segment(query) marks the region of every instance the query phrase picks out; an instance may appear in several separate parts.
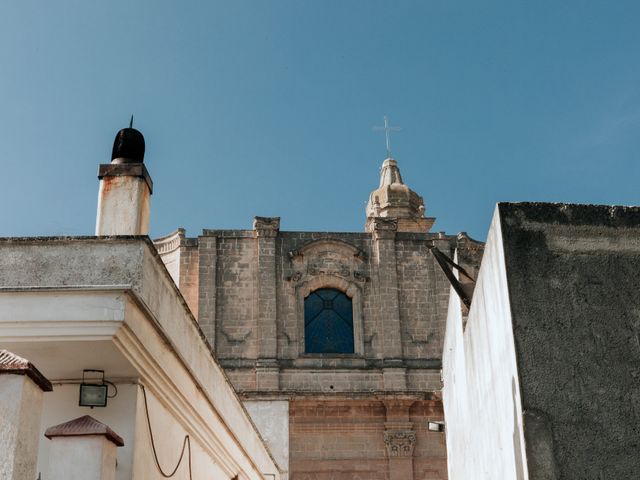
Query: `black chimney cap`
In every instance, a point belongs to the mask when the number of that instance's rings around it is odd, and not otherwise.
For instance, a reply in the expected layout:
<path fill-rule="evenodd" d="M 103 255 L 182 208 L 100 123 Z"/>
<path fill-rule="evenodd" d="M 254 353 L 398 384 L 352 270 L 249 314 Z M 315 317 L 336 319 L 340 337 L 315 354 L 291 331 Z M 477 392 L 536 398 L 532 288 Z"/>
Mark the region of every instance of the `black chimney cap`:
<path fill-rule="evenodd" d="M 112 153 L 112 163 L 144 163 L 145 143 L 142 133 L 136 129 L 130 127 L 122 129 L 117 133 L 114 143 Z"/>

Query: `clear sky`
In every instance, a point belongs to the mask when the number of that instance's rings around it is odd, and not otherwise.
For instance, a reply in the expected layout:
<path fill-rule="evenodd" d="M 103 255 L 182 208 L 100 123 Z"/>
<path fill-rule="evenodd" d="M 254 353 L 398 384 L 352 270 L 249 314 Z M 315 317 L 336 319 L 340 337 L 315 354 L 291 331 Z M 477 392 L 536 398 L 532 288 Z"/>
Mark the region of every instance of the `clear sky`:
<path fill-rule="evenodd" d="M 194 237 L 204 228 L 250 228 L 253 215 L 282 216 L 282 230 L 362 231 L 368 193 L 377 186 L 379 168 L 385 156 L 383 135 L 371 130 L 386 115 L 404 130 L 392 136 L 392 148 L 406 183 L 424 197 L 428 215 L 437 217 L 434 231 L 465 232 L 484 240 L 496 201 L 551 201 L 640 205 L 640 1 L 319 0 L 271 1 L 19 1 L 0 2 L 0 236 L 94 234 L 98 163 L 109 163 L 114 134 L 135 114 L 135 125 L 146 136 L 146 163 L 153 179 L 151 236 L 161 236 L 183 226 Z"/>

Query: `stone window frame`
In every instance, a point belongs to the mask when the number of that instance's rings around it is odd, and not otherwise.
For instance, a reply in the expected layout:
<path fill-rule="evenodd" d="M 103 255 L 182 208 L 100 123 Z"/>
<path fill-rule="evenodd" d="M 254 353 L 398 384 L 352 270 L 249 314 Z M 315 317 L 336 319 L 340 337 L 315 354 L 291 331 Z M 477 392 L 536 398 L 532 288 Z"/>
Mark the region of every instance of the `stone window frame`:
<path fill-rule="evenodd" d="M 363 298 L 362 291 L 360 286 L 343 278 L 328 274 L 320 274 L 301 284 L 296 287 L 296 308 L 298 320 L 298 330 L 299 334 L 298 351 L 298 357 L 319 358 L 317 357 L 346 358 L 360 357 L 364 356 L 363 313 Z M 352 302 L 352 306 L 354 353 L 305 353 L 305 333 L 304 300 L 312 292 L 322 288 L 329 288 L 339 290 L 348 296 Z"/>

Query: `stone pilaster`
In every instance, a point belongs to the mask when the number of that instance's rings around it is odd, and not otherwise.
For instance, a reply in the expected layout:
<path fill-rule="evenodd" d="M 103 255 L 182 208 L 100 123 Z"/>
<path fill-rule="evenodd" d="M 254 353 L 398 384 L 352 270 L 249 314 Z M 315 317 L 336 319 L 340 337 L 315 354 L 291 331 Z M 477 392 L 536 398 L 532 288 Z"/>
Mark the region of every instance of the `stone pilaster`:
<path fill-rule="evenodd" d="M 416 441 L 415 424 L 410 421 L 409 412 L 414 400 L 390 400 L 384 402 L 386 410 L 386 418 L 384 434 L 384 441 L 388 458 L 389 480 L 414 480 L 413 465 L 413 454 Z"/>
<path fill-rule="evenodd" d="M 198 311 L 198 321 L 201 329 L 205 335 L 211 346 L 215 351 L 216 331 L 215 325 L 216 319 L 216 282 L 217 260 L 217 238 L 214 236 L 201 236 L 198 241 L 199 269 L 198 290 L 199 288 Z"/>
<path fill-rule="evenodd" d="M 384 441 L 387 451 L 388 458 L 403 457 L 412 457 L 416 439 L 416 435 L 412 423 L 403 424 L 385 423 Z"/>
<path fill-rule="evenodd" d="M 277 361 L 276 285 L 276 239 L 280 226 L 280 217 L 254 217 L 253 225 L 257 241 L 257 259 L 258 263 L 257 278 L 258 289 L 257 304 L 257 325 L 259 343 L 258 350 L 259 358 L 256 367 L 256 382 L 258 390 L 277 390 L 279 386 L 279 371 Z"/>
<path fill-rule="evenodd" d="M 385 390 L 406 390 L 406 381 L 402 359 L 403 355 L 401 339 L 401 333 L 398 292 L 398 283 L 395 240 L 397 227 L 397 220 L 388 218 L 374 218 L 372 222 L 375 258 L 378 264 L 378 294 L 380 322 L 380 330 L 382 334 L 382 348 L 385 367 L 383 373 Z"/>

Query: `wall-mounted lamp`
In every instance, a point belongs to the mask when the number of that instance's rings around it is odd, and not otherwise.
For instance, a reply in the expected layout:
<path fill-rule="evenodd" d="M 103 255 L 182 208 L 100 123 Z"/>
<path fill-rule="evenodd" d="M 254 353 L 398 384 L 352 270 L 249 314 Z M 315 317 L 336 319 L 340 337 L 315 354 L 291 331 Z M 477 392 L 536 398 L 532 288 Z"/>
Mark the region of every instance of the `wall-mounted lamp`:
<path fill-rule="evenodd" d="M 104 379 L 104 370 L 83 370 L 83 377 L 79 393 L 79 406 L 93 407 L 106 407 L 108 395 L 108 385 Z M 99 378 L 86 378 L 87 374 L 97 373 Z"/>
<path fill-rule="evenodd" d="M 444 432 L 445 430 L 445 423 L 442 421 L 429 421 L 428 424 L 428 431 L 435 432 Z"/>

